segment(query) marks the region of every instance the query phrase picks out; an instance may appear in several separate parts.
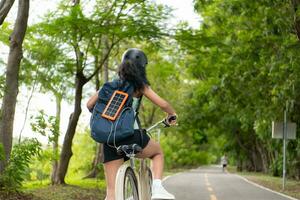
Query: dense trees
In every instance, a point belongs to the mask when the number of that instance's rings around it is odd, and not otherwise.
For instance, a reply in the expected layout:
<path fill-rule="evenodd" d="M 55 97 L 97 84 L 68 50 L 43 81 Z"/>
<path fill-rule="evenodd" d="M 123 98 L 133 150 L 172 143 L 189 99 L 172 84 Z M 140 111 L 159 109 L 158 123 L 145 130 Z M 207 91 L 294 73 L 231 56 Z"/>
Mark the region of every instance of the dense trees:
<path fill-rule="evenodd" d="M 192 97 L 191 106 L 196 107 L 193 111 L 195 118 L 191 121 L 189 129 L 197 127 L 210 137 L 222 135 L 228 141 L 219 149 L 223 151 L 230 151 L 240 169 L 245 168 L 258 171 L 271 171 L 277 175 L 281 165 L 281 142 L 271 139 L 271 121 L 282 121 L 286 101 L 295 106 L 289 109 L 290 120 L 294 121 L 299 125 L 298 103 L 299 93 L 299 57 L 297 52 L 299 45 L 294 19 L 298 18 L 290 1 L 274 1 L 252 2 L 240 0 L 236 1 L 200 1 L 196 1 L 195 7 L 205 20 L 199 30 L 194 31 L 186 29 L 178 34 L 178 39 L 181 43 L 183 50 L 186 54 L 190 72 L 197 81 L 194 91 L 190 94 Z M 289 141 L 289 175 L 299 177 L 299 173 L 293 169 L 299 169 L 299 138 L 295 141 Z"/>

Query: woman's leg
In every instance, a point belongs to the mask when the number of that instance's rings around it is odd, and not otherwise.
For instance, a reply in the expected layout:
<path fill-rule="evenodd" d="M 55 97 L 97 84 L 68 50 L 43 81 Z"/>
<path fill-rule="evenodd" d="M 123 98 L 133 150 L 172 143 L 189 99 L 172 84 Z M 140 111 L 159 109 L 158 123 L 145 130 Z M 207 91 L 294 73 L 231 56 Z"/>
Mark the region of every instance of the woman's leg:
<path fill-rule="evenodd" d="M 147 145 L 143 150 L 141 153 L 137 154 L 137 157 L 142 158 L 151 158 L 152 160 L 152 164 L 153 178 L 156 179 L 162 179 L 164 164 L 164 159 L 162 150 L 159 143 L 156 142 L 152 139 L 151 138 Z"/>
<path fill-rule="evenodd" d="M 107 185 L 106 198 L 105 200 L 115 200 L 115 185 L 116 177 L 119 167 L 124 163 L 124 159 L 123 158 L 121 159 L 115 160 L 104 163 L 104 167 L 106 180 Z"/>
<path fill-rule="evenodd" d="M 174 195 L 173 195 L 166 191 L 162 185 L 162 178 L 164 163 L 164 159 L 162 150 L 159 143 L 158 143 L 151 139 L 141 153 L 138 154 L 137 157 L 144 158 L 151 158 L 152 160 L 152 169 L 153 175 L 152 194 L 152 198 L 155 199 L 175 199 Z"/>

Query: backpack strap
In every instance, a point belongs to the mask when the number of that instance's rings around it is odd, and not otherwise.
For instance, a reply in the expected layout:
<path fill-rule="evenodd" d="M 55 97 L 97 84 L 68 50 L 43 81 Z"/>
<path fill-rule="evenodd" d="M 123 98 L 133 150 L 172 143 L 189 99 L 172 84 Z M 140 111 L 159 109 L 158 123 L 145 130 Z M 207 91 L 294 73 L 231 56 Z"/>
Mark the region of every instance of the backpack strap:
<path fill-rule="evenodd" d="M 143 95 L 139 98 L 138 105 L 136 111 L 136 113 L 135 118 L 139 128 L 141 139 L 142 145 L 143 143 L 143 131 L 140 120 L 138 114 L 139 114 L 139 110 L 141 103 Z"/>
<path fill-rule="evenodd" d="M 139 99 L 137 107 L 135 111 L 136 112 L 136 116 L 138 116 L 139 112 L 139 110 L 143 96 L 143 94 Z"/>

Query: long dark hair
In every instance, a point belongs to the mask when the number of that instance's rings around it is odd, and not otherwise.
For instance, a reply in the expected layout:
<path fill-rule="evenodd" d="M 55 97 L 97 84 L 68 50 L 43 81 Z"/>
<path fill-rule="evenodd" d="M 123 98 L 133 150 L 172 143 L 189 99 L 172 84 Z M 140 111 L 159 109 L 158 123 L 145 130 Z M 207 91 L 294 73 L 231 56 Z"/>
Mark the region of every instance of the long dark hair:
<path fill-rule="evenodd" d="M 120 79 L 125 80 L 131 83 L 134 87 L 135 92 L 142 92 L 145 87 L 145 86 L 150 85 L 146 75 L 146 70 L 144 66 L 139 66 L 130 60 L 124 60 L 119 66 L 118 70 L 118 74 Z"/>

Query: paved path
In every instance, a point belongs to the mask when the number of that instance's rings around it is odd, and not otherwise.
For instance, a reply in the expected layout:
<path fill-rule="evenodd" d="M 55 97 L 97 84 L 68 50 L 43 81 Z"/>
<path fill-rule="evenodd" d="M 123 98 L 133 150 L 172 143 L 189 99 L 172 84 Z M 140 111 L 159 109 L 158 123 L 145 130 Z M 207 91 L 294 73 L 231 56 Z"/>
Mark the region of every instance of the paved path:
<path fill-rule="evenodd" d="M 189 171 L 184 173 L 180 173 L 170 177 L 164 181 L 164 185 L 168 191 L 172 193 L 176 196 L 176 200 L 290 200 L 290 199 L 258 187 L 233 174 L 223 173 L 220 167 L 213 166 L 211 167 L 201 168 Z"/>

